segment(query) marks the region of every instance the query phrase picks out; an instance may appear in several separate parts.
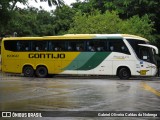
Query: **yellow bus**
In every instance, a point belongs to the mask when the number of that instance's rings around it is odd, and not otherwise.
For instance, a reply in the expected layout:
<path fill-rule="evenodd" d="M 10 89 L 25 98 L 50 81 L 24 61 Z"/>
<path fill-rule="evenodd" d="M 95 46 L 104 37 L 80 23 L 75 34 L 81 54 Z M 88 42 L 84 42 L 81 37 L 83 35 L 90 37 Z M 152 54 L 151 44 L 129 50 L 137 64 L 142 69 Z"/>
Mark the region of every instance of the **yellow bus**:
<path fill-rule="evenodd" d="M 2 72 L 23 73 L 27 77 L 37 76 L 38 77 L 45 77 L 49 74 L 59 74 L 92 75 L 117 75 L 121 79 L 127 79 L 132 76 L 154 76 L 157 72 L 156 62 L 155 57 L 155 53 L 158 54 L 158 50 L 156 46 L 150 45 L 148 40 L 144 38 L 138 36 L 123 34 L 70 34 L 66 35 L 58 36 L 34 37 L 16 37 L 4 38 L 2 41 L 2 46 L 1 50 L 2 56 Z"/>

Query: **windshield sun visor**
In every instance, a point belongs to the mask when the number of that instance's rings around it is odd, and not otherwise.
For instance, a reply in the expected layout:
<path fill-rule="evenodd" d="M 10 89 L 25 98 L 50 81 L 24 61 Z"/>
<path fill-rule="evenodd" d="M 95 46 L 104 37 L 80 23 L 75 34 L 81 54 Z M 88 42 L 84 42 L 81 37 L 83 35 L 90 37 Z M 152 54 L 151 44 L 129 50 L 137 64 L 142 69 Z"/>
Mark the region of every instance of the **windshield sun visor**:
<path fill-rule="evenodd" d="M 158 54 L 158 48 L 156 46 L 147 44 L 137 44 L 140 46 L 149 47 L 154 49 L 156 54 Z"/>

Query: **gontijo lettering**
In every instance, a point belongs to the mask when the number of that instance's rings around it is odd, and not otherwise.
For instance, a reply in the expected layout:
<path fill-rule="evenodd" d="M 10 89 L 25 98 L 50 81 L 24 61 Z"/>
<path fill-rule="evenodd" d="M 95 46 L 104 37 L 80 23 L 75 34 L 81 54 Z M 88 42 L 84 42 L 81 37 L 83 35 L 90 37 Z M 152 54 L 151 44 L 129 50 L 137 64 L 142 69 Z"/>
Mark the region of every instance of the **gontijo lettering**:
<path fill-rule="evenodd" d="M 48 58 L 59 59 L 57 58 L 64 59 L 65 58 L 65 54 L 63 53 L 58 54 L 60 53 L 56 54 L 48 53 L 30 53 L 29 55 L 28 53 L 28 58 Z"/>

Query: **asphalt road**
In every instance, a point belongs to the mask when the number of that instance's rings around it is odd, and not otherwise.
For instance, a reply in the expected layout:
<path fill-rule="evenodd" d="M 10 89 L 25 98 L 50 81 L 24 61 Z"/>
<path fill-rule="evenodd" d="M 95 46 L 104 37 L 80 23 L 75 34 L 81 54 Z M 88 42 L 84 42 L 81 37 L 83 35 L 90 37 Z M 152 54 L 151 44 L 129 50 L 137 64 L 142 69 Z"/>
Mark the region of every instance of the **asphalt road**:
<path fill-rule="evenodd" d="M 86 76 L 88 77 L 74 77 L 60 76 L 56 76 L 52 78 L 28 78 L 18 75 L 4 74 L 0 73 L 0 110 L 3 111 L 160 111 L 160 78 L 133 78 L 129 80 L 121 80 L 117 78 L 102 77 L 98 76 L 94 77 Z M 152 117 L 150 118 L 146 117 L 150 120 L 155 119 L 159 119 Z M 79 120 L 84 120 L 84 118 L 75 118 Z M 140 119 L 145 120 L 142 116 Z M 130 120 L 135 119 L 133 118 L 129 118 Z M 120 120 L 115 117 L 114 119 Z M 73 120 L 71 118 L 66 118 Z M 56 118 L 59 120 L 60 118 Z M 95 120 L 98 118 L 94 118 Z M 49 118 L 46 119 L 49 120 Z"/>

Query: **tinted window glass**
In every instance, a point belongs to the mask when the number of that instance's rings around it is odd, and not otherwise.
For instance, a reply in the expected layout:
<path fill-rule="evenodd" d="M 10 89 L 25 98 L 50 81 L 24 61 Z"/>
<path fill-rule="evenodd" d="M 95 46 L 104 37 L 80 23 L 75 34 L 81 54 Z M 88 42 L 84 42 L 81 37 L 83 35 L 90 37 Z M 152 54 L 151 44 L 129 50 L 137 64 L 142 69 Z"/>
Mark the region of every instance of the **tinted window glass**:
<path fill-rule="evenodd" d="M 4 41 L 4 45 L 6 50 L 15 51 L 29 51 L 31 49 L 30 46 L 30 41 L 19 41 L 12 40 L 8 41 Z"/>
<path fill-rule="evenodd" d="M 30 51 L 31 50 L 31 46 L 30 43 L 32 42 L 28 41 L 17 41 L 17 46 L 16 44 L 17 50 L 18 51 Z"/>
<path fill-rule="evenodd" d="M 46 41 L 32 41 L 32 51 L 47 51 L 48 47 L 47 49 L 48 45 L 48 42 Z"/>
<path fill-rule="evenodd" d="M 85 50 L 85 46 L 84 41 L 69 41 L 68 43 L 67 50 L 70 51 L 84 51 Z"/>
<path fill-rule="evenodd" d="M 139 50 L 140 59 L 148 62 L 151 62 L 150 53 L 149 49 L 150 51 L 150 49 L 146 47 L 140 47 Z"/>
<path fill-rule="evenodd" d="M 128 48 L 126 46 L 122 39 L 112 39 L 114 40 L 108 39 L 110 40 L 104 39 L 95 39 L 93 40 L 64 40 L 66 41 L 58 40 L 47 40 L 49 41 L 37 40 L 29 41 L 23 40 L 19 41 L 21 40 L 16 41 L 14 40 L 6 41 L 4 42 L 6 51 L 7 50 L 14 51 L 92 51 L 100 52 L 107 51 L 120 52 L 122 53 L 129 54 Z"/>
<path fill-rule="evenodd" d="M 49 43 L 48 47 L 48 50 L 51 51 L 66 51 L 66 41 L 49 41 L 48 45 Z"/>
<path fill-rule="evenodd" d="M 87 41 L 87 51 L 97 51 L 98 52 L 103 51 L 107 51 L 107 49 L 106 45 L 107 41 L 105 40 L 93 40 L 91 41 Z"/>
<path fill-rule="evenodd" d="M 6 50 L 15 51 L 17 51 L 17 47 L 16 47 L 17 45 L 17 41 L 4 41 L 4 46 Z"/>
<path fill-rule="evenodd" d="M 146 42 L 141 40 L 129 39 L 127 39 L 127 40 L 137 55 L 139 59 L 140 57 L 140 52 L 139 54 L 140 48 L 141 47 L 137 44 L 146 44 Z"/>
<path fill-rule="evenodd" d="M 108 45 L 109 51 L 115 52 L 119 52 L 127 54 L 130 54 L 128 49 L 126 45 L 125 44 L 122 39 L 119 40 L 118 38 L 117 40 L 115 39 L 113 40 L 108 40 Z"/>

